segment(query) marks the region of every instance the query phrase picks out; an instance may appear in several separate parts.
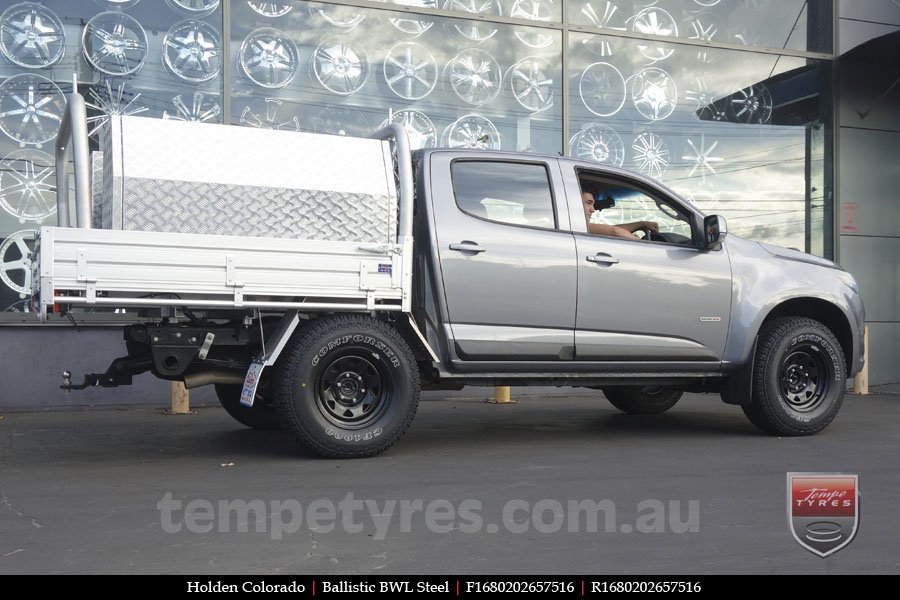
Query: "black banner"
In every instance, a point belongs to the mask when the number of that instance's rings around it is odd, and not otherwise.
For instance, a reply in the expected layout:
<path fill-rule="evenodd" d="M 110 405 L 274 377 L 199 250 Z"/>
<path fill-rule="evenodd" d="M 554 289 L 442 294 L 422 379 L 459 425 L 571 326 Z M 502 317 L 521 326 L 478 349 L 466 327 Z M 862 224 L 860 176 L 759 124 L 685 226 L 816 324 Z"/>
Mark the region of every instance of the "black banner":
<path fill-rule="evenodd" d="M 232 594 L 287 594 L 296 597 L 313 598 L 354 595 L 389 595 L 393 597 L 408 594 L 418 597 L 475 597 L 497 594 L 509 596 L 526 595 L 565 598 L 601 597 L 611 594 L 713 594 L 758 593 L 771 594 L 776 589 L 789 592 L 794 588 L 807 594 L 819 592 L 834 594 L 853 585 L 855 590 L 859 590 L 859 576 L 833 577 L 811 576 L 586 576 L 385 576 L 234 576 L 156 576 L 139 575 L 135 576 L 73 576 L 41 577 L 40 587 L 47 592 L 58 591 L 68 593 L 83 591 L 118 590 L 139 585 L 143 593 Z"/>

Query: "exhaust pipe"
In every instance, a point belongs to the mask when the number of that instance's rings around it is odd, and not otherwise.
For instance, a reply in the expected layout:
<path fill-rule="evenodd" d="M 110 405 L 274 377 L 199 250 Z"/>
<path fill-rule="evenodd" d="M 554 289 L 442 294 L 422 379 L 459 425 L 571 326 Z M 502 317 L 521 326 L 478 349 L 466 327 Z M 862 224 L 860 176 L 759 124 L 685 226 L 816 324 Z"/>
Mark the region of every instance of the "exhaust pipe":
<path fill-rule="evenodd" d="M 197 373 L 187 374 L 182 378 L 186 389 L 192 389 L 213 384 L 243 384 L 244 380 L 244 374 L 238 372 L 222 370 L 216 371 L 208 371 Z"/>

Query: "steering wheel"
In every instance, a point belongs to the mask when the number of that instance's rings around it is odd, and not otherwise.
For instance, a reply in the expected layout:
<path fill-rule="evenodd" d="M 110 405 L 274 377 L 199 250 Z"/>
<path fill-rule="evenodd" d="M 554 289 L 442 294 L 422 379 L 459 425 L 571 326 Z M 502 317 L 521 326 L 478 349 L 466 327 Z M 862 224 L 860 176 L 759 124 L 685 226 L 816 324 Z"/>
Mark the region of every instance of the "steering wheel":
<path fill-rule="evenodd" d="M 664 242 L 668 241 L 664 234 L 658 233 L 646 228 L 635 230 L 634 235 L 643 241 L 647 241 Z"/>

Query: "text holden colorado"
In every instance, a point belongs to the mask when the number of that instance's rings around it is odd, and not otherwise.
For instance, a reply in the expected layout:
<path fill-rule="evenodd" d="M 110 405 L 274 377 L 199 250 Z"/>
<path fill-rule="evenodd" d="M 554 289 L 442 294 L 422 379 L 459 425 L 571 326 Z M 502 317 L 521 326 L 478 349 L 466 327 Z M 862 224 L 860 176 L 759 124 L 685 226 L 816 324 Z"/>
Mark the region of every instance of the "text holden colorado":
<path fill-rule="evenodd" d="M 246 581 L 239 585 L 237 584 L 224 583 L 221 581 L 208 581 L 204 582 L 190 581 L 187 584 L 187 593 L 228 593 L 247 592 L 258 593 L 262 592 L 271 593 L 302 593 L 306 592 L 306 586 L 295 581 L 288 584 L 273 584 L 262 581 Z"/>

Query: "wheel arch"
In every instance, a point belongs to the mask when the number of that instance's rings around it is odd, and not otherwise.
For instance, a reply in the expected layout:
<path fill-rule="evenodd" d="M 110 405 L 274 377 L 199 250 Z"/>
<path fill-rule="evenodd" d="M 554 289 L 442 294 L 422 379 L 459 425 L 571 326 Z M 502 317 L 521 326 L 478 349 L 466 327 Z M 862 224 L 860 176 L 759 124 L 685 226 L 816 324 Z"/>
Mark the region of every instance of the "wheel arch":
<path fill-rule="evenodd" d="M 853 338 L 849 320 L 843 311 L 833 303 L 823 299 L 811 297 L 799 297 L 783 301 L 775 306 L 769 311 L 761 322 L 756 334 L 768 323 L 779 317 L 804 317 L 813 319 L 821 323 L 834 333 L 843 351 L 847 372 L 851 372 L 853 356 Z"/>
<path fill-rule="evenodd" d="M 745 347 L 740 349 L 736 370 L 732 370 L 722 386 L 723 399 L 726 403 L 745 405 L 750 402 L 750 389 L 753 364 L 756 359 L 757 340 L 760 332 L 769 322 L 782 317 L 804 317 L 816 320 L 833 332 L 842 349 L 848 377 L 852 371 L 853 357 L 853 335 L 849 319 L 843 310 L 833 302 L 822 298 L 804 296 L 787 299 L 777 302 L 759 319 L 743 341 Z"/>

